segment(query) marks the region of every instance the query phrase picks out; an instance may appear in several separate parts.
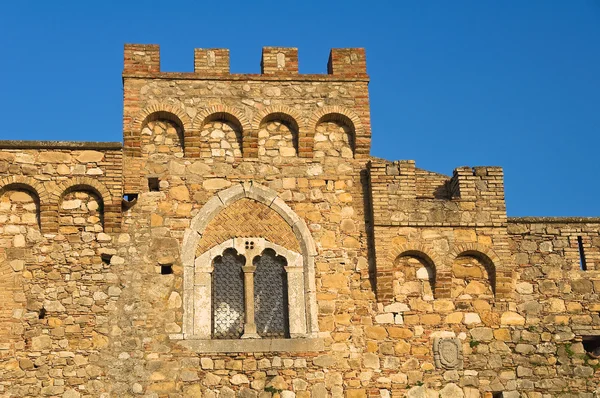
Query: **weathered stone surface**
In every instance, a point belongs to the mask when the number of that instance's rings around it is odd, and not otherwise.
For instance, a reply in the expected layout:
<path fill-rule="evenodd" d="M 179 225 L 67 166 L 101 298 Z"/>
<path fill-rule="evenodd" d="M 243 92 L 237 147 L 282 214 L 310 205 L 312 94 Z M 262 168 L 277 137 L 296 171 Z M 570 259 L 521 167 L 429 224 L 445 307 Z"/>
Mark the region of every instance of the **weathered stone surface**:
<path fill-rule="evenodd" d="M 505 396 L 541 398 L 564 394 L 592 396 L 598 361 L 585 355 L 589 340 L 600 334 L 598 259 L 600 255 L 600 220 L 575 218 L 506 218 L 502 171 L 499 167 L 460 167 L 446 176 L 417 168 L 414 161 L 387 161 L 369 155 L 371 135 L 364 53 L 360 50 L 333 50 L 328 75 L 298 75 L 295 49 L 266 48 L 263 53 L 263 75 L 229 75 L 227 52 L 219 49 L 196 49 L 194 73 L 159 72 L 157 49 L 152 46 L 127 47 L 124 77 L 124 144 L 5 142 L 0 145 L 0 356 L 3 360 L 0 396 L 181 396 L 270 398 L 361 397 L 477 397 L 501 390 Z M 227 339 L 214 339 L 215 313 L 227 312 L 223 322 L 232 327 Z M 234 252 L 240 262 L 219 270 L 219 260 Z M 276 314 L 281 320 L 277 336 L 265 335 Z M 268 268 L 258 266 L 265 255 L 274 256 Z M 252 308 L 256 322 L 245 324 Z M 225 268 L 227 274 L 220 283 L 216 276 Z M 462 370 L 461 354 L 469 368 Z"/>
<path fill-rule="evenodd" d="M 501 319 L 501 323 L 504 325 L 524 325 L 525 323 L 525 318 L 517 313 L 513 312 L 506 312 L 502 314 Z"/>

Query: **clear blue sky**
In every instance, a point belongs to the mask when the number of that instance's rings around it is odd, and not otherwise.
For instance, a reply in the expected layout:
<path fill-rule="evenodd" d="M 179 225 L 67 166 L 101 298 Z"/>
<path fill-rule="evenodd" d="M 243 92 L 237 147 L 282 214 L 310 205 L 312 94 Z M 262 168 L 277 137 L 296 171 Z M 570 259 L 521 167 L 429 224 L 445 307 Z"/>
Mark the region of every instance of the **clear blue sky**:
<path fill-rule="evenodd" d="M 121 141 L 122 93 L 121 88 L 122 54 L 124 42 L 160 44 L 163 71 L 192 71 L 194 47 L 223 47 L 231 50 L 231 70 L 236 73 L 258 73 L 262 45 L 299 47 L 300 73 L 325 73 L 330 47 L 366 47 L 369 73 L 373 138 L 372 155 L 389 159 L 415 159 L 419 167 L 450 175 L 456 166 L 499 165 L 505 169 L 508 216 L 600 216 L 600 0 L 555 1 L 549 0 L 505 1 L 295 1 L 25 1 L 4 2 L 0 11 L 1 89 L 0 104 L 5 114 L 0 133 L 1 139 Z"/>

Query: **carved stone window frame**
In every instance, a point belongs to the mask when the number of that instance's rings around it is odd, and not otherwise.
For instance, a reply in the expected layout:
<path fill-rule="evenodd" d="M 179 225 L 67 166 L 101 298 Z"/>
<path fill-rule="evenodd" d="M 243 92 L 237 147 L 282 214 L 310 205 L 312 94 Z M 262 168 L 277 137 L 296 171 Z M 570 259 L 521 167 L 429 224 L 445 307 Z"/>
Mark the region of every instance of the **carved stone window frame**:
<path fill-rule="evenodd" d="M 287 277 L 288 291 L 288 317 L 290 338 L 308 338 L 306 324 L 306 304 L 303 284 L 304 280 L 302 262 L 302 255 L 259 237 L 242 237 L 228 240 L 210 249 L 195 259 L 194 268 L 186 267 L 183 273 L 190 273 L 184 279 L 186 284 L 184 291 L 192 290 L 193 300 L 186 300 L 186 305 L 191 306 L 184 309 L 184 323 L 183 332 L 186 339 L 211 339 L 213 315 L 211 310 L 212 292 L 212 273 L 214 269 L 213 262 L 215 258 L 222 255 L 228 249 L 235 249 L 238 254 L 245 256 L 244 279 L 245 313 L 244 332 L 241 339 L 256 338 L 261 338 L 257 333 L 254 317 L 255 304 L 254 299 L 254 274 L 255 268 L 252 264 L 254 258 L 263 254 L 266 249 L 273 249 L 276 254 L 285 258 L 287 265 L 285 269 Z M 248 248 L 245 243 L 249 241 L 254 242 L 252 248 Z"/>
<path fill-rule="evenodd" d="M 184 308 L 182 333 L 169 335 L 171 339 L 191 350 L 202 353 L 247 352 L 267 352 L 284 351 L 291 352 L 324 351 L 324 341 L 319 337 L 315 274 L 316 246 L 305 222 L 271 189 L 251 182 L 245 182 L 221 191 L 208 201 L 193 219 L 184 236 L 182 251 L 182 261 L 184 268 L 183 304 Z M 243 339 L 211 339 L 211 324 L 212 320 L 211 299 L 213 260 L 229 248 L 233 248 L 251 263 L 254 257 L 269 248 L 287 259 L 286 269 L 288 288 L 289 326 L 290 338 L 259 338 L 252 326 L 251 322 L 246 322 Z M 220 211 L 234 202 L 243 198 L 252 199 L 269 207 L 278 213 L 290 226 L 299 242 L 301 253 L 297 253 L 260 237 L 252 238 L 255 242 L 255 249 L 249 254 L 244 244 L 249 238 L 233 238 L 216 246 L 196 257 L 196 249 L 207 225 Z M 254 300 L 253 292 L 245 291 L 245 297 Z M 246 280 L 245 290 L 251 285 Z"/>

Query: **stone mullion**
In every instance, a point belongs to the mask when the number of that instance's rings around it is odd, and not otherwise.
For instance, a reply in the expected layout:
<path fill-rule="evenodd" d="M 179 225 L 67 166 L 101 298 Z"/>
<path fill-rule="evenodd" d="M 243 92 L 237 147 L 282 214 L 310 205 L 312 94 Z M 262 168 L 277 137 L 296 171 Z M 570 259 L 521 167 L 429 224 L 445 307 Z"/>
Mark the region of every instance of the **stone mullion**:
<path fill-rule="evenodd" d="M 240 338 L 261 338 L 257 333 L 257 329 L 255 321 L 254 294 L 254 273 L 256 270 L 256 266 L 248 265 L 252 261 L 250 256 L 246 256 L 246 266 L 242 267 L 244 274 L 245 313 L 246 314 L 244 328 L 244 333 Z"/>

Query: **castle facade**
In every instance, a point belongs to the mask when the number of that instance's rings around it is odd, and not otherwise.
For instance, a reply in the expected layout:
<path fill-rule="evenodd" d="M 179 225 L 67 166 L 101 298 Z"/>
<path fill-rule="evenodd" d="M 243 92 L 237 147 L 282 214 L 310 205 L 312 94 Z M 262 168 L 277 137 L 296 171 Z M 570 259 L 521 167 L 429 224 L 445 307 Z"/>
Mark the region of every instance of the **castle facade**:
<path fill-rule="evenodd" d="M 388 161 L 370 156 L 371 130 L 365 51 L 361 49 L 332 49 L 326 74 L 298 74 L 297 48 L 263 48 L 260 74 L 230 74 L 228 49 L 195 49 L 193 73 L 161 72 L 159 47 L 155 45 L 125 45 L 123 143 L 0 141 L 0 395 L 10 397 L 160 397 L 253 398 L 528 397 L 594 397 L 600 395 L 600 218 L 507 218 L 501 167 L 458 167 L 450 177 L 420 169 L 411 161 Z"/>

